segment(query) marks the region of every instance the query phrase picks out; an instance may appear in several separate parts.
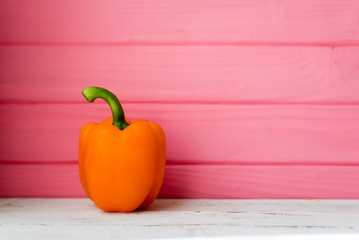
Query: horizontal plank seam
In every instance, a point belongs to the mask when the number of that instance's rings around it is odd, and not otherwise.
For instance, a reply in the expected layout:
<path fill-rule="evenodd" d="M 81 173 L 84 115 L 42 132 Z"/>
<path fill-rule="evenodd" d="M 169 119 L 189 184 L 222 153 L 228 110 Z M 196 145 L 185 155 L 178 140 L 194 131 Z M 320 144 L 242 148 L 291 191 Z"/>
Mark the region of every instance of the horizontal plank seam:
<path fill-rule="evenodd" d="M 176 104 L 180 105 L 182 104 L 205 105 L 307 105 L 330 106 L 340 106 L 344 105 L 345 106 L 359 106 L 359 102 L 347 102 L 349 101 L 337 102 L 339 101 L 333 102 L 330 101 L 326 102 L 317 102 L 313 101 L 309 102 L 290 102 L 282 101 L 284 102 L 274 101 L 121 101 L 122 104 Z M 67 104 L 89 104 L 85 101 L 29 101 L 7 100 L 0 100 L 0 104 L 7 105 L 17 104 L 22 105 L 43 105 L 52 104 L 56 105 Z M 107 103 L 99 101 L 92 104 L 98 104 L 107 105 Z"/>
<path fill-rule="evenodd" d="M 212 41 L 204 42 L 197 41 L 185 42 L 148 42 L 134 41 L 132 42 L 0 42 L 0 45 L 4 46 L 8 45 L 9 46 L 263 46 L 294 47 L 338 47 L 355 46 L 359 46 L 359 42 L 355 41 L 351 42 L 350 41 L 336 42 L 272 42 L 266 42 L 236 41 L 230 42 L 232 41 L 210 42 Z"/>
<path fill-rule="evenodd" d="M 352 166 L 355 167 L 359 167 L 359 163 L 348 163 L 344 162 L 328 163 L 303 162 L 255 162 L 251 163 L 245 162 L 239 162 L 203 161 L 175 161 L 167 160 L 166 165 L 171 166 L 294 166 L 316 166 L 321 167 L 319 166 L 338 167 L 348 167 Z M 78 161 L 75 160 L 71 161 L 20 161 L 0 160 L 0 165 L 78 165 Z"/>

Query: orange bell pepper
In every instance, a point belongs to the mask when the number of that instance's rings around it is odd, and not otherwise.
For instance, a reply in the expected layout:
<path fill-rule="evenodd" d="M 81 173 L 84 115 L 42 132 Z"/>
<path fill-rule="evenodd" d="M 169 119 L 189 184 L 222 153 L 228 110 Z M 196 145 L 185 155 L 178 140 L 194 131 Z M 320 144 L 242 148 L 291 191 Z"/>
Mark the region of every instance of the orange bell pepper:
<path fill-rule="evenodd" d="M 91 103 L 97 98 L 102 98 L 109 104 L 112 112 L 112 117 L 105 120 L 101 123 L 89 123 L 83 126 L 80 133 L 79 154 L 79 174 L 81 183 L 88 197 L 101 209 L 108 212 L 120 211 L 121 212 L 130 212 L 139 208 L 144 208 L 151 204 L 156 198 L 162 185 L 165 170 L 166 152 L 166 142 L 164 132 L 160 126 L 156 123 L 143 120 L 136 120 L 132 123 L 127 119 L 125 119 L 124 112 L 116 96 L 107 90 L 99 87 L 89 87 L 82 91 L 83 96 Z"/>

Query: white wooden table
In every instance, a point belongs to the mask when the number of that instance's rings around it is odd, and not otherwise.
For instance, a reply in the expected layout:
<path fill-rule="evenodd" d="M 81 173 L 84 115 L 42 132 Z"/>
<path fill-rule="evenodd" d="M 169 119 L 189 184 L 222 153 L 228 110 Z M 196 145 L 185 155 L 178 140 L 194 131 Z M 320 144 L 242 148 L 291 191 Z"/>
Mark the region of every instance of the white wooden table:
<path fill-rule="evenodd" d="M 209 238 L 218 239 L 332 239 L 338 240 L 349 239 L 359 239 L 359 200 L 197 200 L 159 199 L 149 208 L 145 211 L 138 211 L 131 213 L 106 213 L 100 210 L 88 199 L 5 198 L 0 200 L 0 239 L 130 239 L 134 238 L 141 239 L 168 239 L 172 238 L 183 239 L 205 239 Z"/>

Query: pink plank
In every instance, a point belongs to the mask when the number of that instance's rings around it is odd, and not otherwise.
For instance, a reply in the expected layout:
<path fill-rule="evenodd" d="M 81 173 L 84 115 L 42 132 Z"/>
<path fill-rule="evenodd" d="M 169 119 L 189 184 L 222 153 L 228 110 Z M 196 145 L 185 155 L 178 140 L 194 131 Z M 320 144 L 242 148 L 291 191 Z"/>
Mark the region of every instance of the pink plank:
<path fill-rule="evenodd" d="M 359 199 L 359 166 L 246 166 L 190 165 L 169 165 L 166 169 L 164 184 L 159 197 L 166 198 L 234 198 L 276 199 L 307 198 L 338 199 Z M 0 197 L 86 197 L 79 181 L 77 164 L 6 164 L 0 163 Z"/>
<path fill-rule="evenodd" d="M 253 164 L 270 163 L 294 163 L 307 164 L 328 163 L 341 165 L 359 163 L 359 106 L 355 105 L 342 106 L 274 105 L 236 105 L 214 104 L 123 104 L 128 118 L 133 119 L 142 118 L 159 123 L 166 133 L 168 150 L 167 159 L 173 163 L 247 163 Z M 84 104 L 0 104 L 0 112 L 2 116 L 0 120 L 0 147 L 0 160 L 5 161 L 49 162 L 58 161 L 77 161 L 78 147 L 78 135 L 81 127 L 87 122 L 100 121 L 111 115 L 109 108 L 106 104 L 87 103 L 84 99 Z"/>
<path fill-rule="evenodd" d="M 85 197 L 86 195 L 82 189 L 78 174 L 78 167 L 77 163 L 71 164 L 4 164 L 0 163 L 0 197 Z"/>
<path fill-rule="evenodd" d="M 166 176 L 160 197 L 165 198 L 192 198 L 229 199 L 234 198 L 263 199 L 311 199 L 315 198 L 326 199 L 359 199 L 359 166 L 297 166 L 293 165 L 283 166 L 260 165 L 256 166 L 200 166 L 196 165 L 188 166 L 178 166 L 168 166 L 166 170 Z"/>
<path fill-rule="evenodd" d="M 0 41 L 4 43 L 98 43 L 197 43 L 261 43 L 265 42 L 330 44 L 358 43 L 359 37 L 359 4 L 357 0 L 322 0 L 300 1 L 295 0 L 285 1 L 259 0 L 196 0 L 169 1 L 163 0 L 142 1 L 116 0 L 98 0 L 92 1 L 80 0 L 56 1 L 38 0 L 33 1 L 21 0 L 4 0 L 0 2 L 1 30 Z"/>
<path fill-rule="evenodd" d="M 101 46 L 2 46 L 0 50 L 0 87 L 3 91 L 0 97 L 1 101 L 25 101 L 78 102 L 82 100 L 80 92 L 85 86 L 96 85 L 105 87 L 117 92 L 124 102 L 224 102 L 309 103 L 359 103 L 359 67 L 359 47 L 343 47 L 334 49 L 325 47 L 287 47 L 183 46 L 137 46 L 133 47 Z"/>

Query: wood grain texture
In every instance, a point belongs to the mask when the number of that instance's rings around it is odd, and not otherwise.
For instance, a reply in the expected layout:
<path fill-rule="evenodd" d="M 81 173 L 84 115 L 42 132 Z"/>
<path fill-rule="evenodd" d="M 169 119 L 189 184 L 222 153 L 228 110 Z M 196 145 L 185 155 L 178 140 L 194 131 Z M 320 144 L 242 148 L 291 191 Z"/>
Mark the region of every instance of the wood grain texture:
<path fill-rule="evenodd" d="M 81 127 L 88 122 L 101 120 L 111 115 L 107 104 L 87 104 L 80 93 L 83 88 L 93 85 L 105 87 L 116 93 L 124 104 L 127 115 L 130 119 L 142 118 L 160 123 L 166 132 L 168 151 L 168 169 L 161 197 L 211 198 L 358 198 L 359 136 L 359 0 L 316 0 L 308 1 L 286 0 L 237 0 L 191 1 L 69 0 L 61 1 L 31 0 L 2 0 L 0 4 L 0 113 L 0 196 L 84 197 L 77 175 L 78 135 Z"/>
<path fill-rule="evenodd" d="M 359 227 L 359 201 L 355 200 L 227 200 L 181 199 L 158 199 L 145 211 L 137 211 L 129 214 L 117 213 L 105 213 L 100 210 L 88 199 L 67 199 L 11 198 L 9 199 L 0 199 L 0 225 L 1 223 L 0 234 L 5 239 L 31 239 L 45 240 L 62 239 L 139 239 L 214 240 L 276 240 L 280 239 L 295 240 L 357 240 Z"/>
<path fill-rule="evenodd" d="M 224 198 L 243 199 L 299 199 L 303 198 L 336 199 L 359 199 L 359 166 L 304 166 L 288 165 L 282 166 L 256 165 L 168 165 L 166 169 L 165 178 L 159 198 L 212 198 L 219 199 Z M 77 163 L 69 164 L 12 164 L 0 163 L 0 197 L 86 197 L 80 184 Z"/>
<path fill-rule="evenodd" d="M 178 104 L 123 104 L 127 117 L 133 120 L 140 118 L 159 123 L 164 129 L 167 140 L 167 158 L 170 163 L 222 163 L 279 164 L 283 163 L 306 164 L 359 164 L 359 106 L 354 105 L 342 106 L 274 105 L 179 104 Z M 89 122 L 100 122 L 111 115 L 109 106 L 100 102 L 91 104 L 83 100 L 83 104 L 0 104 L 0 112 L 3 116 L 0 120 L 0 147 L 0 161 L 21 161 L 36 162 L 77 161 L 79 132 L 82 126 Z"/>
<path fill-rule="evenodd" d="M 281 166 L 265 165 L 249 166 L 213 165 L 212 166 L 204 165 L 200 166 L 196 165 L 168 166 L 166 170 L 166 177 L 162 188 L 160 197 L 169 198 L 199 198 L 222 199 L 261 199 L 265 198 L 272 199 L 345 199 L 359 199 L 359 166 L 298 166 L 291 164 Z"/>
<path fill-rule="evenodd" d="M 89 2 L 85 0 L 57 1 L 36 0 L 32 1 L 20 0 L 5 0 L 0 3 L 0 26 L 1 30 L 0 41 L 4 43 L 105 43 L 146 44 L 150 43 L 159 44 L 203 44 L 250 43 L 323 44 L 358 44 L 359 38 L 359 4 L 357 0 L 322 0 L 302 1 L 290 0 L 284 1 L 262 0 L 249 1 L 243 0 L 218 0 L 214 1 L 198 0 L 173 1 L 159 0 L 148 1 L 110 0 L 103 1 L 99 0 Z"/>
<path fill-rule="evenodd" d="M 82 100 L 80 92 L 84 87 L 96 85 L 108 88 L 117 93 L 122 101 L 129 102 L 179 102 L 264 103 L 342 103 L 359 103 L 359 47 L 342 47 L 333 49 L 328 47 L 276 47 L 198 46 L 0 46 L 0 86 L 3 91 L 0 97 L 0 101 L 63 102 L 78 102 Z"/>

